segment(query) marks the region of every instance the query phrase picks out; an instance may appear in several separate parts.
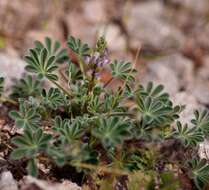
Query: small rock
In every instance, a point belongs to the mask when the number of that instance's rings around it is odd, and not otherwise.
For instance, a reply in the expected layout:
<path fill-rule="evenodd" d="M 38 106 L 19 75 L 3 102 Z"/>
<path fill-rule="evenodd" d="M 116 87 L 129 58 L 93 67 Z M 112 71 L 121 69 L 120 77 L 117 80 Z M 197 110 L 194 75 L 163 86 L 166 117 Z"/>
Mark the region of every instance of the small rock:
<path fill-rule="evenodd" d="M 6 54 L 0 53 L 0 76 L 5 77 L 5 90 L 6 94 L 10 89 L 11 91 L 11 87 L 14 83 L 13 84 L 13 79 L 17 79 L 21 77 L 24 72 L 25 62 L 20 59 L 16 57 L 11 57 L 10 55 Z"/>
<path fill-rule="evenodd" d="M 23 54 L 26 54 L 29 48 L 33 48 L 34 46 L 34 42 L 37 40 L 43 42 L 44 42 L 45 37 L 49 37 L 53 39 L 54 39 L 54 37 L 50 32 L 38 30 L 32 30 L 30 31 L 26 34 L 24 43 Z"/>
<path fill-rule="evenodd" d="M 0 190 L 18 190 L 17 182 L 15 181 L 11 173 L 12 172 L 7 171 L 5 173 L 4 171 L 1 175 L 0 180 Z"/>
<path fill-rule="evenodd" d="M 94 0 L 90 1 L 85 1 L 83 2 L 83 6 L 84 14 L 88 21 L 93 22 L 91 23 L 95 23 L 105 21 L 105 20 L 107 17 L 104 7 L 105 7 L 105 1 L 101 1 Z"/>
<path fill-rule="evenodd" d="M 209 105 L 209 81 L 204 80 L 200 79 L 197 78 L 190 87 L 189 92 L 189 93 L 193 94 L 200 103 L 205 105 Z"/>
<path fill-rule="evenodd" d="M 174 105 L 184 105 L 186 106 L 184 110 L 181 112 L 179 120 L 183 123 L 189 123 L 194 117 L 194 113 L 193 115 L 194 110 L 199 108 L 200 106 L 197 101 L 195 97 L 189 93 L 185 92 L 180 92 L 176 94 L 172 97 L 172 99 L 174 103 Z"/>
<path fill-rule="evenodd" d="M 149 81 L 154 81 L 154 82 L 163 84 L 165 86 L 165 90 L 172 95 L 176 93 L 181 89 L 187 89 L 190 84 L 193 83 L 193 66 L 192 62 L 188 59 L 179 54 L 174 54 L 172 55 L 166 56 L 153 61 L 148 62 L 146 66 L 147 66 L 147 73 L 145 73 L 143 77 L 142 75 L 142 80 L 145 84 Z"/>
<path fill-rule="evenodd" d="M 209 56 L 205 56 L 204 58 L 203 65 L 198 69 L 197 74 L 197 78 L 204 80 L 208 80 L 209 82 Z"/>
<path fill-rule="evenodd" d="M 80 12 L 76 11 L 71 11 L 67 16 L 67 18 L 66 18 L 68 29 L 69 27 L 70 34 L 76 37 L 81 39 L 82 40 L 86 43 L 91 44 L 89 45 L 94 45 L 94 44 L 96 40 L 97 35 L 96 35 L 98 31 L 99 27 L 97 24 L 93 24 L 86 19 Z"/>
<path fill-rule="evenodd" d="M 208 0 L 198 0 L 200 1 L 194 0 L 170 0 L 171 3 L 174 3 L 181 6 L 186 8 L 187 9 L 192 10 L 193 12 L 201 14 L 205 13 L 209 10 L 208 5 L 209 7 L 209 3 Z"/>
<path fill-rule="evenodd" d="M 149 2 L 137 3 L 135 4 L 131 7 L 129 16 L 127 21 L 127 25 L 128 31 L 130 35 L 130 44 L 133 48 L 137 48 L 138 46 L 138 42 L 140 41 L 145 46 L 153 48 L 159 50 L 166 50 L 169 48 L 175 48 L 182 47 L 182 46 L 184 42 L 184 37 L 180 30 L 179 30 L 167 22 L 166 21 L 166 16 L 165 19 L 163 13 L 164 9 L 163 4 L 158 1 L 147 1 Z"/>
<path fill-rule="evenodd" d="M 156 84 L 163 84 L 165 88 L 165 91 L 169 93 L 171 95 L 176 94 L 179 88 L 179 82 L 177 77 L 175 71 L 174 71 L 170 68 L 165 66 L 159 62 L 155 62 L 157 63 L 151 63 L 147 64 L 148 71 L 147 72 L 142 78 L 141 80 L 142 84 L 146 84 L 150 81 L 152 81 Z"/>
<path fill-rule="evenodd" d="M 200 158 L 205 159 L 209 161 L 209 141 L 207 140 L 204 141 L 204 142 L 199 145 L 199 152 L 198 150 Z"/>
<path fill-rule="evenodd" d="M 37 179 L 30 176 L 26 176 L 24 180 L 22 185 L 21 186 L 21 190 L 32 190 L 30 189 L 36 190 L 40 190 L 38 189 L 45 190 L 81 190 L 81 187 L 80 187 L 74 183 L 71 182 L 66 180 L 61 183 L 52 183 L 42 180 Z"/>

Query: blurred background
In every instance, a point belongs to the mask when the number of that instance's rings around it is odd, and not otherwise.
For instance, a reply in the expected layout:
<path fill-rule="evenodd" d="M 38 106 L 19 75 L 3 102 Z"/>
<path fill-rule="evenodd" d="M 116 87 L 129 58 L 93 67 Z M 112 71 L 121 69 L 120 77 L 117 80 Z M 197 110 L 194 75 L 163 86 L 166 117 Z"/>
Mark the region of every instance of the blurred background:
<path fill-rule="evenodd" d="M 6 76 L 8 85 L 10 85 L 10 80 L 15 77 L 19 77 L 23 74 L 24 63 L 23 58 L 28 48 L 32 47 L 35 40 L 43 40 L 45 36 L 52 37 L 61 41 L 65 47 L 68 35 L 73 35 L 80 38 L 84 41 L 94 45 L 98 36 L 105 35 L 112 58 L 129 60 L 134 62 L 138 49 L 140 49 L 139 57 L 136 60 L 136 66 L 139 72 L 136 79 L 142 83 L 152 80 L 158 83 L 164 84 L 166 89 L 171 95 L 175 103 L 188 104 L 187 109 L 184 111 L 182 119 L 188 120 L 195 107 L 202 106 L 209 107 L 209 0 L 75 0 L 0 0 L 0 75 Z"/>

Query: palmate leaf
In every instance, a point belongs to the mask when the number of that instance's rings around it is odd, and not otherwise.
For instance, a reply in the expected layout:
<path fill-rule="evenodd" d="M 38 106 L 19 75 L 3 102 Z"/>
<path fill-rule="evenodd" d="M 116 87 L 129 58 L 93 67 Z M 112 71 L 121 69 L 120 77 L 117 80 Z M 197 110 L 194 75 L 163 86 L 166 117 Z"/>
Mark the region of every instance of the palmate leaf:
<path fill-rule="evenodd" d="M 66 119 L 64 120 L 60 119 L 62 118 L 58 116 L 55 119 L 54 123 L 54 127 L 53 129 L 60 134 L 60 139 L 65 143 L 72 143 L 72 142 L 80 139 L 84 132 L 80 124 L 80 122 L 71 122 L 71 121 Z"/>
<path fill-rule="evenodd" d="M 38 77 L 41 78 L 45 77 L 49 79 L 50 80 L 58 80 L 58 76 L 57 75 L 53 73 L 57 68 L 56 61 L 56 56 L 50 54 L 46 48 L 44 48 L 40 51 L 35 48 L 29 50 L 29 54 L 25 57 L 27 64 L 27 66 L 25 67 L 27 71 L 38 74 Z"/>
<path fill-rule="evenodd" d="M 36 108 L 34 108 L 30 106 L 29 107 L 26 103 L 20 102 L 19 111 L 14 111 L 14 110 L 9 113 L 10 117 L 14 120 L 17 127 L 24 128 L 37 129 L 37 126 L 39 126 L 41 118 L 40 114 L 38 113 L 37 112 Z"/>
<path fill-rule="evenodd" d="M 174 132 L 173 135 L 176 138 L 182 141 L 182 143 L 186 146 L 195 146 L 204 141 L 204 135 L 201 131 L 194 127 L 193 128 L 189 128 L 187 124 L 186 123 L 183 127 L 182 125 L 178 120 L 177 125 L 177 127 Z"/>
<path fill-rule="evenodd" d="M 129 62 L 123 61 L 119 61 L 115 60 L 114 62 L 110 64 L 112 75 L 114 77 L 124 80 L 132 81 L 136 80 L 134 78 L 134 74 L 136 71 L 136 70 L 132 68 L 132 64 Z"/>
<path fill-rule="evenodd" d="M 35 41 L 35 47 L 40 53 L 42 49 L 46 48 L 50 56 L 55 56 L 56 58 L 56 62 L 62 62 L 68 59 L 68 54 L 66 49 L 62 48 L 61 49 L 61 45 L 60 42 L 57 41 L 53 42 L 51 38 L 47 37 L 45 39 L 45 43 L 43 43 L 39 41 Z"/>
<path fill-rule="evenodd" d="M 83 43 L 82 43 L 80 39 L 77 39 L 72 36 L 71 35 L 68 39 L 68 42 L 67 43 L 69 48 L 73 51 L 80 56 L 85 56 L 90 54 L 90 49 L 88 45 L 89 44 Z"/>
<path fill-rule="evenodd" d="M 43 103 L 45 105 L 51 108 L 52 109 L 56 110 L 56 109 L 64 104 L 65 100 L 65 98 L 61 91 L 57 88 L 50 88 L 48 91 L 48 92 L 45 90 L 42 91 Z"/>
<path fill-rule="evenodd" d="M 164 87 L 165 86 L 161 85 L 154 86 L 153 82 L 149 82 L 146 87 L 146 88 L 141 85 L 140 86 L 138 91 L 142 97 L 146 97 L 149 96 L 161 102 L 166 105 L 172 105 L 171 100 L 170 102 L 169 94 L 164 92 Z"/>
<path fill-rule="evenodd" d="M 173 119 L 172 114 L 173 110 L 172 107 L 165 105 L 161 102 L 154 99 L 150 97 L 142 98 L 139 94 L 136 96 L 136 100 L 138 111 L 139 111 L 139 115 L 143 121 L 144 124 L 147 125 L 152 125 L 163 126 L 167 125 L 172 122 L 173 122 L 174 118 Z"/>
<path fill-rule="evenodd" d="M 54 146 L 50 146 L 47 150 L 47 154 L 51 157 L 52 157 L 56 164 L 61 167 L 62 166 L 65 164 L 66 160 L 66 156 L 64 151 L 63 146 L 56 147 L 55 144 Z"/>
<path fill-rule="evenodd" d="M 108 118 L 104 118 L 99 120 L 98 124 L 99 125 L 92 130 L 92 135 L 101 140 L 102 143 L 105 148 L 107 148 L 111 146 L 115 146 L 119 144 L 122 144 L 124 140 L 129 139 L 131 135 L 130 136 L 131 125 L 129 122 L 125 121 L 118 117 L 112 117 Z"/>
<path fill-rule="evenodd" d="M 196 118 L 191 120 L 191 121 L 195 126 L 195 127 L 200 129 L 202 132 L 203 130 L 203 132 L 205 136 L 209 136 L 209 114 L 207 110 L 200 111 L 196 110 L 194 113 L 195 117 Z"/>
<path fill-rule="evenodd" d="M 41 130 L 40 128 L 35 131 L 33 131 L 29 129 L 24 130 L 24 134 L 20 136 L 15 137 L 12 139 L 12 143 L 16 145 L 17 147 L 12 153 L 11 155 L 12 159 L 19 159 L 24 157 L 29 158 L 33 158 L 39 153 L 45 151 L 48 145 L 48 144 L 52 137 L 51 135 L 43 133 L 42 128 Z"/>
<path fill-rule="evenodd" d="M 24 130 L 24 134 L 23 135 L 12 138 L 12 143 L 16 145 L 17 147 L 18 148 L 14 149 L 10 156 L 11 156 L 12 159 L 17 160 L 23 158 L 28 158 L 29 160 L 27 166 L 27 168 L 29 175 L 36 176 L 37 176 L 38 172 L 37 166 L 35 160 L 35 158 L 39 153 L 46 152 L 49 143 L 52 137 L 50 134 L 47 134 L 43 133 L 42 129 L 39 128 L 38 130 L 34 131 L 33 131 L 29 129 Z"/>
<path fill-rule="evenodd" d="M 0 77 L 0 97 L 2 95 L 3 89 L 4 85 L 3 87 L 4 83 L 4 78 L 2 77 Z"/>
<path fill-rule="evenodd" d="M 209 166 L 206 160 L 204 159 L 193 159 L 188 162 L 188 167 L 190 170 L 190 175 L 189 175 L 194 181 L 196 186 L 199 190 L 203 190 L 205 186 L 209 184 Z"/>
<path fill-rule="evenodd" d="M 37 79 L 37 78 L 30 75 L 26 75 L 25 77 L 21 79 L 13 86 L 13 90 L 11 96 L 11 97 L 18 98 L 25 98 L 31 96 L 36 96 L 40 95 L 41 91 L 41 85 L 42 85 L 41 81 Z"/>

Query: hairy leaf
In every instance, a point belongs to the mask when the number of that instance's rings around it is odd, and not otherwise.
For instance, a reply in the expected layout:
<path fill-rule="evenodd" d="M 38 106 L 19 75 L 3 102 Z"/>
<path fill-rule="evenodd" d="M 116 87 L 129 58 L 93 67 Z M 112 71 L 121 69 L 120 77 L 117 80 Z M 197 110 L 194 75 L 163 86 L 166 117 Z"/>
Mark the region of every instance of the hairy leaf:
<path fill-rule="evenodd" d="M 90 49 L 88 45 L 89 44 L 83 43 L 82 43 L 80 39 L 77 39 L 72 36 L 71 35 L 68 39 L 68 42 L 67 43 L 69 48 L 73 50 L 74 52 L 80 56 L 84 56 L 89 55 L 90 51 Z"/>
<path fill-rule="evenodd" d="M 130 137 L 130 134 L 131 126 L 129 122 L 122 120 L 118 117 L 109 117 L 111 118 L 106 118 L 100 119 L 97 127 L 96 127 L 92 130 L 92 134 L 97 138 L 100 139 L 104 147 L 116 146 L 116 145 L 124 143 L 122 142 Z"/>
<path fill-rule="evenodd" d="M 11 96 L 11 97 L 18 98 L 25 98 L 31 96 L 36 96 L 40 95 L 41 91 L 41 85 L 42 85 L 41 81 L 34 77 L 30 75 L 26 75 L 25 77 L 21 79 L 13 86 L 13 90 Z"/>
<path fill-rule="evenodd" d="M 190 129 L 186 123 L 183 127 L 182 125 L 178 120 L 177 125 L 177 127 L 174 132 L 173 134 L 174 136 L 175 137 L 182 141 L 182 143 L 186 146 L 190 146 L 188 145 L 195 146 L 199 144 L 199 143 L 204 141 L 204 137 L 203 133 L 196 128 L 195 127 L 191 128 Z"/>
<path fill-rule="evenodd" d="M 111 64 L 110 65 L 112 73 L 112 76 L 123 80 L 134 81 L 134 74 L 136 71 L 136 70 L 132 68 L 132 64 L 130 62 L 122 61 L 118 61 L 116 60 Z"/>
<path fill-rule="evenodd" d="M 68 54 L 66 49 L 62 48 L 61 49 L 61 45 L 59 41 L 57 41 L 53 42 L 51 38 L 47 37 L 45 39 L 45 43 L 43 43 L 39 41 L 35 41 L 35 47 L 40 53 L 42 49 L 46 48 L 50 56 L 55 56 L 56 58 L 56 62 L 62 62 L 68 59 Z"/>
<path fill-rule="evenodd" d="M 202 159 L 193 159 L 188 162 L 188 166 L 190 169 L 190 177 L 194 180 L 196 187 L 200 190 L 204 189 L 204 186 L 209 184 L 209 166 L 206 160 Z"/>
<path fill-rule="evenodd" d="M 57 80 L 58 78 L 58 76 L 53 72 L 57 70 L 56 60 L 56 56 L 55 55 L 51 55 L 46 48 L 44 48 L 40 51 L 35 48 L 36 49 L 30 49 L 29 52 L 28 56 L 25 57 L 27 63 L 26 70 L 30 72 L 38 74 L 38 77 L 41 78 L 45 77 L 49 79 L 50 80 Z"/>
<path fill-rule="evenodd" d="M 42 129 L 39 128 L 38 130 L 34 131 L 33 131 L 29 129 L 24 130 L 24 134 L 20 136 L 15 137 L 12 139 L 12 143 L 16 145 L 18 147 L 12 152 L 11 157 L 14 159 L 19 159 L 24 157 L 29 158 L 34 158 L 38 153 L 46 150 L 49 142 L 51 139 L 51 135 L 43 133 Z"/>
<path fill-rule="evenodd" d="M 41 118 L 40 114 L 38 113 L 37 112 L 36 108 L 29 106 L 25 103 L 20 103 L 19 110 L 20 111 L 14 111 L 14 110 L 9 113 L 10 117 L 15 121 L 17 127 L 24 128 L 38 129 L 36 128 L 39 126 Z"/>
<path fill-rule="evenodd" d="M 50 88 L 48 91 L 48 92 L 44 90 L 42 91 L 43 103 L 45 105 L 50 107 L 50 108 L 55 110 L 60 106 L 64 105 L 65 99 L 64 101 L 64 96 L 60 90 L 56 88 Z"/>
<path fill-rule="evenodd" d="M 83 130 L 79 122 L 72 122 L 69 120 L 62 120 L 59 116 L 55 118 L 54 126 L 54 130 L 58 132 L 60 135 L 60 139 L 65 143 L 70 143 L 76 140 L 79 140 L 83 134 Z"/>
<path fill-rule="evenodd" d="M 196 110 L 194 113 L 195 117 L 196 118 L 191 120 L 193 121 L 191 121 L 195 126 L 195 127 L 200 129 L 206 136 L 209 136 L 209 114 L 207 110 L 200 111 Z"/>

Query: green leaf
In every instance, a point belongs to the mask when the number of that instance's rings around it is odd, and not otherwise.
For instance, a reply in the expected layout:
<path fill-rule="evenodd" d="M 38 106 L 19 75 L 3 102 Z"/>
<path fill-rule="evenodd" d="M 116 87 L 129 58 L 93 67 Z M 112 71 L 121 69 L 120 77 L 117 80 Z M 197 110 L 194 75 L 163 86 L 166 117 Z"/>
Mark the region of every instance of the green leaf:
<path fill-rule="evenodd" d="M 41 92 L 41 85 L 42 85 L 41 81 L 37 79 L 37 78 L 30 75 L 26 75 L 26 76 L 18 81 L 13 87 L 11 97 L 18 98 L 26 98 L 30 96 L 39 96 Z"/>
<path fill-rule="evenodd" d="M 129 139 L 131 135 L 130 132 L 131 128 L 131 124 L 129 122 L 125 121 L 118 117 L 111 117 L 109 118 L 104 118 L 99 120 L 98 126 L 93 129 L 92 131 L 92 135 L 101 140 L 102 143 L 104 147 L 117 146 L 115 145 L 122 144 L 124 140 Z"/>
<path fill-rule="evenodd" d="M 87 108 L 90 113 L 99 113 L 101 110 L 101 103 L 98 96 L 92 96 L 88 106 Z"/>
<path fill-rule="evenodd" d="M 0 96 L 1 96 L 3 92 L 4 82 L 4 78 L 2 77 L 0 77 Z"/>
<path fill-rule="evenodd" d="M 68 59 L 68 54 L 66 49 L 62 48 L 61 49 L 61 45 L 60 42 L 56 41 L 53 43 L 51 38 L 47 37 L 45 39 L 45 43 L 43 43 L 39 41 L 35 41 L 35 47 L 40 53 L 42 49 L 46 48 L 50 56 L 55 56 L 56 58 L 56 62 L 62 62 Z"/>
<path fill-rule="evenodd" d="M 66 72 L 66 74 L 68 78 L 68 82 L 71 83 L 75 84 L 75 82 L 82 79 L 82 75 L 81 71 L 77 68 L 75 64 L 70 61 L 68 63 L 68 68 Z"/>
<path fill-rule="evenodd" d="M 40 152 L 46 151 L 50 140 L 51 140 L 52 136 L 48 134 L 43 133 L 42 129 L 38 129 L 35 131 L 31 131 L 33 130 L 25 129 L 23 135 L 17 136 L 13 138 L 12 139 L 12 143 L 16 145 L 18 147 L 11 153 L 11 157 L 14 159 L 19 159 L 24 157 L 29 158 L 33 158 Z"/>
<path fill-rule="evenodd" d="M 35 159 L 31 159 L 28 161 L 27 168 L 28 174 L 34 177 L 37 177 L 38 174 L 38 170 Z"/>
<path fill-rule="evenodd" d="M 189 173 L 190 178 L 194 180 L 195 186 L 196 184 L 197 189 L 202 190 L 204 189 L 205 185 L 208 185 L 209 183 L 209 166 L 206 160 L 204 159 L 193 159 L 188 162 L 188 167 L 190 170 L 190 175 Z"/>
<path fill-rule="evenodd" d="M 27 63 L 26 70 L 30 72 L 35 73 L 37 74 L 39 78 L 47 77 L 49 80 L 58 80 L 58 76 L 56 74 L 52 73 L 57 70 L 56 60 L 56 56 L 50 54 L 46 48 L 44 48 L 40 51 L 35 48 L 36 49 L 30 49 L 29 51 L 29 55 L 25 57 Z"/>
<path fill-rule="evenodd" d="M 118 61 L 116 60 L 111 64 L 110 65 L 112 73 L 112 76 L 123 80 L 133 81 L 135 80 L 134 75 L 134 74 L 136 71 L 136 70 L 132 68 L 132 64 L 130 62 L 122 61 Z"/>
<path fill-rule="evenodd" d="M 51 108 L 52 109 L 56 110 L 59 107 L 63 105 L 65 101 L 64 98 L 65 98 L 61 91 L 57 88 L 50 88 L 47 93 L 44 89 L 42 92 L 43 102 L 43 104 Z"/>
<path fill-rule="evenodd" d="M 194 113 L 195 117 L 196 118 L 191 120 L 191 121 L 194 125 L 194 126 L 202 131 L 203 131 L 203 132 L 205 136 L 209 136 L 209 114 L 207 110 L 200 111 L 196 110 Z"/>
<path fill-rule="evenodd" d="M 60 166 L 60 167 L 64 165 L 66 161 L 66 159 L 63 147 L 58 147 L 52 146 L 54 147 L 49 147 L 47 151 L 47 154 L 54 159 L 55 163 L 59 166 Z"/>
<path fill-rule="evenodd" d="M 12 152 L 10 156 L 11 158 L 12 159 L 17 160 L 22 158 L 26 155 L 27 151 L 27 148 L 18 148 L 16 149 Z"/>
<path fill-rule="evenodd" d="M 152 125 L 163 126 L 167 125 L 173 121 L 172 115 L 172 111 L 173 111 L 172 107 L 165 105 L 161 102 L 156 100 L 149 96 L 144 98 L 142 98 L 139 94 L 136 96 L 136 100 L 138 111 L 139 111 L 139 115 L 143 121 L 146 125 Z"/>
<path fill-rule="evenodd" d="M 68 39 L 68 42 L 67 43 L 69 48 L 73 50 L 71 51 L 73 51 L 80 56 L 84 56 L 89 55 L 90 51 L 90 49 L 88 45 L 89 44 L 83 43 L 82 43 L 80 39 L 77 39 L 72 36 L 71 35 Z"/>
<path fill-rule="evenodd" d="M 195 127 L 189 128 L 187 124 L 186 123 L 183 127 L 182 125 L 178 120 L 177 125 L 177 127 L 174 132 L 173 135 L 173 136 L 182 141 L 182 143 L 186 146 L 195 146 L 204 141 L 204 136 L 202 132 L 196 128 Z"/>
<path fill-rule="evenodd" d="M 63 120 L 58 116 L 57 116 L 54 121 L 54 127 L 53 129 L 58 132 L 59 132 L 60 136 L 60 137 L 64 143 L 72 143 L 74 141 L 78 140 L 82 137 L 83 133 L 83 128 L 82 130 L 80 122 L 75 120 L 74 122 L 66 119 L 67 120 Z"/>
<path fill-rule="evenodd" d="M 139 95 L 144 98 L 144 97 L 148 97 L 148 96 L 153 98 L 155 100 L 159 101 L 168 106 L 170 106 L 172 104 L 169 98 L 169 94 L 164 92 L 164 86 L 162 85 L 158 85 L 154 86 L 153 82 L 149 82 L 146 87 L 146 88 L 141 85 L 139 86 L 139 90 L 137 91 L 141 94 Z"/>
<path fill-rule="evenodd" d="M 9 115 L 15 122 L 17 127 L 24 128 L 37 129 L 37 127 L 40 123 L 41 117 L 39 113 L 38 114 L 36 108 L 29 106 L 25 103 L 20 103 L 19 110 L 20 111 L 14 111 L 14 110 L 9 113 Z"/>

